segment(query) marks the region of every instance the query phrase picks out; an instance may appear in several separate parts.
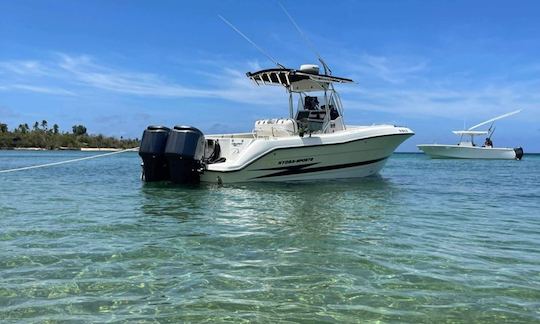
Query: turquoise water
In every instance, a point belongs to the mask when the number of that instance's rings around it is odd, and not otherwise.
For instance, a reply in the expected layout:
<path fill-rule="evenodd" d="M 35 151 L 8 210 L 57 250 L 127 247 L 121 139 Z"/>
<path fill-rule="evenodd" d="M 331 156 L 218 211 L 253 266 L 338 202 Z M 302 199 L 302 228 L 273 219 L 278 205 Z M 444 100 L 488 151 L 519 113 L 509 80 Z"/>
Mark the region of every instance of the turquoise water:
<path fill-rule="evenodd" d="M 90 322 L 116 321 L 159 322 L 245 321 L 266 322 L 356 322 L 373 321 L 394 322 L 540 322 L 540 156 L 527 156 L 521 161 L 430 160 L 420 154 L 398 154 L 390 158 L 380 177 L 350 181 L 292 184 L 204 185 L 189 187 L 144 184 L 139 180 L 140 162 L 136 153 L 125 153 L 109 157 L 48 168 L 0 175 L 0 319 L 11 322 L 83 320 Z M 0 169 L 51 162 L 91 155 L 80 152 L 30 152 L 0 151 Z"/>

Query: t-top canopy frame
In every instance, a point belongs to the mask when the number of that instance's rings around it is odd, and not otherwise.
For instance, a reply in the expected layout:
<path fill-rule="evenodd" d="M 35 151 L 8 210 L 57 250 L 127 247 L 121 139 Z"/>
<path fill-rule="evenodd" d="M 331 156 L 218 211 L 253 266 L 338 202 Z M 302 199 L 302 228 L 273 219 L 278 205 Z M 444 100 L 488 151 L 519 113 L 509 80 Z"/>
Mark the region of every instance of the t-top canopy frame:
<path fill-rule="evenodd" d="M 258 85 L 280 85 L 285 87 L 288 91 L 295 92 L 320 91 L 328 90 L 330 83 L 353 83 L 354 81 L 350 79 L 323 74 L 317 74 L 305 72 L 293 69 L 279 68 L 275 68 L 273 69 L 267 69 L 254 72 L 247 72 L 246 75 Z"/>

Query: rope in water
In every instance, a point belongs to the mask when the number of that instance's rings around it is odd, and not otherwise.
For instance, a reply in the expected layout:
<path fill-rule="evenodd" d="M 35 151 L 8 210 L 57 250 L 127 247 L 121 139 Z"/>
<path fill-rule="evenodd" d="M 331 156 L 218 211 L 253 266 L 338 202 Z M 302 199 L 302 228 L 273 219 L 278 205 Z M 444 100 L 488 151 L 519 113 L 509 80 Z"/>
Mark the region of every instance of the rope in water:
<path fill-rule="evenodd" d="M 80 158 L 62 161 L 44 164 L 17 168 L 4 170 L 0 170 L 0 173 L 7 173 L 19 171 L 28 170 L 47 167 L 76 162 L 86 160 L 102 157 L 118 154 L 130 151 L 133 151 L 138 149 L 138 147 L 134 147 L 136 148 L 127 149 L 119 151 L 111 152 L 103 154 L 96 155 Z"/>

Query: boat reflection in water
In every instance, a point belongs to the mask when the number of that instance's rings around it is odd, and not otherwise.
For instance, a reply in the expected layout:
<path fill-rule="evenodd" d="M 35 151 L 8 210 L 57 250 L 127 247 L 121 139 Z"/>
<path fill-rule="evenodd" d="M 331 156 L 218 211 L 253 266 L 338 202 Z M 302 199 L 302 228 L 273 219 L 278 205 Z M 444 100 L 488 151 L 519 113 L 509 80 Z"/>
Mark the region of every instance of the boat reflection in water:
<path fill-rule="evenodd" d="M 342 228 L 341 223 L 346 219 L 353 218 L 366 221 L 366 224 L 392 213 L 392 201 L 399 198 L 399 191 L 390 181 L 377 175 L 359 180 L 339 180 L 320 182 L 238 184 L 223 186 L 212 184 L 185 185 L 179 186 L 167 183 L 145 183 L 142 188 L 141 210 L 146 216 L 157 217 L 155 221 L 165 221 L 173 219 L 180 222 L 192 222 L 196 219 L 197 227 L 203 228 L 207 225 L 243 228 L 242 232 L 251 231 L 255 235 L 258 229 L 265 228 L 263 232 L 290 230 L 294 232 L 326 233 L 335 231 L 346 232 L 347 228 Z"/>

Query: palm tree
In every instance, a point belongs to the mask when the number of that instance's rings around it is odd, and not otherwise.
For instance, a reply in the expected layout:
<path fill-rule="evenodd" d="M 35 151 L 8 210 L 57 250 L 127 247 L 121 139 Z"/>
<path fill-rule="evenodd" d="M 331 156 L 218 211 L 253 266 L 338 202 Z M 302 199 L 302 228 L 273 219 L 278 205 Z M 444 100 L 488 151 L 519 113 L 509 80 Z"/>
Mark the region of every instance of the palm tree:
<path fill-rule="evenodd" d="M 59 128 L 58 124 L 54 124 L 53 127 L 53 132 L 54 134 L 58 134 L 59 132 Z"/>
<path fill-rule="evenodd" d="M 28 132 L 29 129 L 28 124 L 24 123 L 26 124 L 20 124 L 17 128 L 16 130 L 23 134 Z"/>
<path fill-rule="evenodd" d="M 46 120 L 42 120 L 41 125 L 43 130 L 47 130 L 48 122 Z"/>
<path fill-rule="evenodd" d="M 74 134 L 77 135 L 82 135 L 86 134 L 87 130 L 85 126 L 81 125 L 74 125 L 72 128 Z"/>

